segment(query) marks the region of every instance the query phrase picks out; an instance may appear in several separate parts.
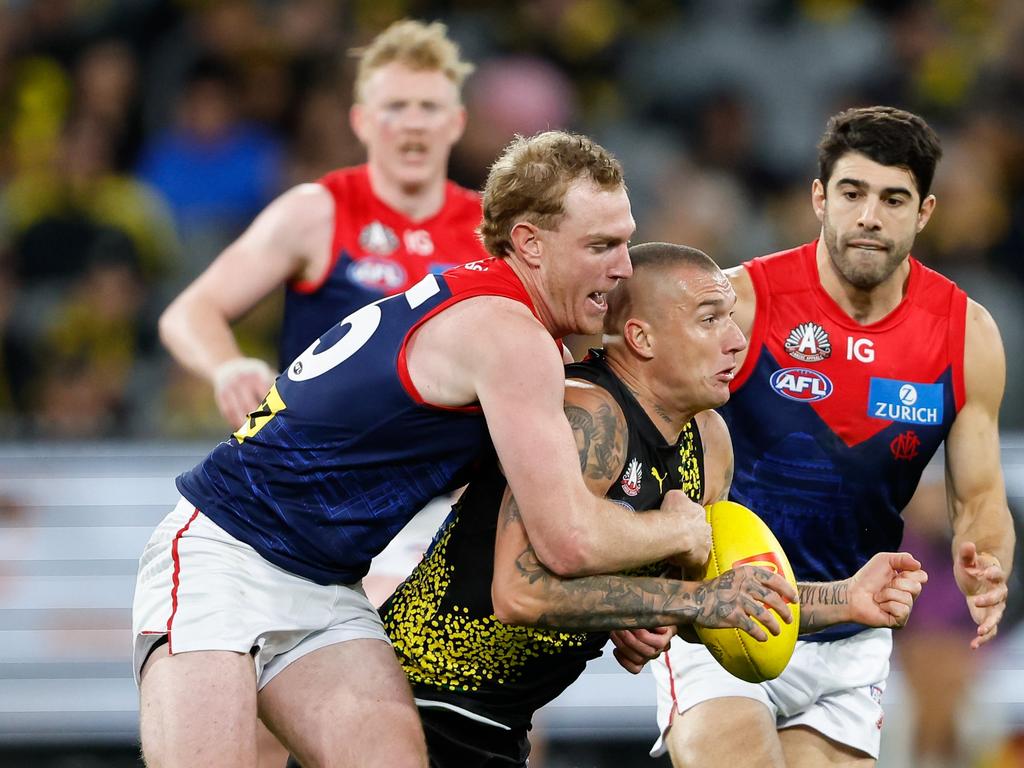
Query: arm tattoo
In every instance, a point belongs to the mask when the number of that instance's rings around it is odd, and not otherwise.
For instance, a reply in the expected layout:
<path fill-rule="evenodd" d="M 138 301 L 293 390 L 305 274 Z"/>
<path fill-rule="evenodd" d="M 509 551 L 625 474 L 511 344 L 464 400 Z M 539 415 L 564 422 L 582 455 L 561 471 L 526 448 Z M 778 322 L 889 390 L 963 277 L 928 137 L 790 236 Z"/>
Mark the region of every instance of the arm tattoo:
<path fill-rule="evenodd" d="M 573 405 L 565 405 L 565 412 L 575 436 L 580 457 L 581 469 L 586 477 L 599 480 L 611 480 L 618 471 L 622 463 L 623 446 L 617 418 L 611 408 L 606 404 L 601 404 L 595 412 Z"/>
<path fill-rule="evenodd" d="M 817 631 L 834 623 L 830 618 L 836 606 L 845 606 L 849 600 L 848 590 L 850 585 L 845 581 L 829 583 L 798 583 L 800 606 L 800 631 L 805 633 Z"/>
<path fill-rule="evenodd" d="M 564 410 L 577 441 L 581 466 L 581 471 L 585 472 L 591 444 L 594 433 L 593 419 L 589 411 L 574 405 L 566 405 Z"/>
<path fill-rule="evenodd" d="M 502 505 L 499 517 L 505 527 L 515 523 L 521 519 L 521 514 L 517 503 L 514 497 L 509 495 Z"/>
<path fill-rule="evenodd" d="M 520 575 L 542 594 L 546 610 L 533 622 L 534 626 L 571 631 L 597 632 L 618 629 L 694 623 L 714 627 L 733 626 L 738 622 L 745 630 L 752 626 L 751 615 L 760 610 L 754 600 L 767 594 L 767 588 L 748 577 L 742 580 L 730 571 L 715 580 L 695 585 L 670 578 L 638 577 L 607 575 L 562 579 L 549 572 L 538 559 L 532 547 L 528 546 L 515 561 Z"/>

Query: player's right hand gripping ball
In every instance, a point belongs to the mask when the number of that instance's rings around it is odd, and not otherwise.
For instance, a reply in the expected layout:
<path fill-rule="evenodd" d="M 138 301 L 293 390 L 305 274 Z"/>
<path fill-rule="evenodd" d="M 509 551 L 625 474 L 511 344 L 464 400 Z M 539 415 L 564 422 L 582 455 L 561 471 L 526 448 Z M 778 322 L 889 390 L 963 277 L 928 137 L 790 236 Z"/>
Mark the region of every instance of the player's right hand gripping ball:
<path fill-rule="evenodd" d="M 748 508 L 730 501 L 720 501 L 706 507 L 712 538 L 711 549 L 703 579 L 712 579 L 731 569 L 744 565 L 759 566 L 781 574 L 796 588 L 796 582 L 792 568 L 779 542 L 764 522 Z M 760 642 L 745 632 L 736 628 L 711 629 L 697 626 L 696 633 L 721 666 L 738 678 L 755 683 L 773 679 L 782 673 L 792 656 L 798 636 L 799 620 L 799 604 L 790 604 L 793 620 L 789 625 L 779 619 L 781 631 L 777 637 L 768 633 L 768 641 Z"/>

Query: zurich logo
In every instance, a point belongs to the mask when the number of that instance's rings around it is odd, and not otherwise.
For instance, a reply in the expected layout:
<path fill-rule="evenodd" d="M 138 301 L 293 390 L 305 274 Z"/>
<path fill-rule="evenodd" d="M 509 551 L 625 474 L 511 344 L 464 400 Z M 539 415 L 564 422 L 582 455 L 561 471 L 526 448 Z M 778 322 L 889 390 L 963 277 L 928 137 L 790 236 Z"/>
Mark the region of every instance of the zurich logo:
<path fill-rule="evenodd" d="M 821 373 L 810 369 L 800 368 L 787 368 L 776 371 L 771 377 L 770 382 L 773 389 L 780 395 L 789 399 L 802 402 L 813 402 L 822 400 L 828 397 L 833 391 L 833 385 L 829 378 Z"/>
<path fill-rule="evenodd" d="M 930 383 L 910 382 L 872 377 L 870 381 L 868 409 L 869 416 L 882 420 L 921 425 L 937 425 L 943 422 L 945 404 L 944 387 L 942 383 Z"/>

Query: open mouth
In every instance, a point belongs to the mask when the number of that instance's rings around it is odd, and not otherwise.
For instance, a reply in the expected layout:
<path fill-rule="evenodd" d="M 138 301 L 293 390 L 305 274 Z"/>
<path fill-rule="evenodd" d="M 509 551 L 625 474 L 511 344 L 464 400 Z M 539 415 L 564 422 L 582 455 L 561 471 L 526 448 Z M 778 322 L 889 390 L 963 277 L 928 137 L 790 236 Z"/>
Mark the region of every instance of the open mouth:
<path fill-rule="evenodd" d="M 592 302 L 596 306 L 599 311 L 603 312 L 607 310 L 606 292 L 594 292 L 588 295 L 588 300 Z"/>
<path fill-rule="evenodd" d="M 421 142 L 406 142 L 399 146 L 399 154 L 402 159 L 406 161 L 417 162 L 422 160 L 428 155 L 428 149 L 427 145 Z"/>
<path fill-rule="evenodd" d="M 726 383 L 732 382 L 736 375 L 736 365 L 720 371 L 714 376 L 720 381 Z"/>

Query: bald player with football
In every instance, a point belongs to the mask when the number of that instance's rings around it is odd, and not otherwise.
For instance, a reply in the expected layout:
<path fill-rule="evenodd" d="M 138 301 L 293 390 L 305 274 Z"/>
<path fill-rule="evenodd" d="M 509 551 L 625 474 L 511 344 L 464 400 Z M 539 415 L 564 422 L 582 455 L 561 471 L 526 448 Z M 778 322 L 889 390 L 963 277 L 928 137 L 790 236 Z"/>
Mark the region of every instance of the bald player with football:
<path fill-rule="evenodd" d="M 440 768 L 493 765 L 525 766 L 530 749 L 527 735 L 535 711 L 563 691 L 601 651 L 611 629 L 670 625 L 741 628 L 762 642 L 779 633 L 798 594 L 781 574 L 745 565 L 704 583 L 664 576 L 680 568 L 702 569 L 710 548 L 710 534 L 675 563 L 660 562 L 622 574 L 561 574 L 545 564 L 530 540 L 497 461 L 492 461 L 464 493 L 418 567 L 382 608 L 384 622 L 413 690 L 425 729 L 431 765 Z M 725 422 L 709 408 L 723 404 L 746 340 L 732 318 L 735 291 L 713 261 L 700 250 L 654 242 L 629 248 L 634 275 L 609 293 L 603 349 L 566 368 L 565 411 L 575 435 L 588 488 L 616 502 L 626 516 L 657 508 L 667 494 L 683 494 L 704 505 L 726 497 L 732 472 L 732 450 Z M 800 585 L 810 599 L 801 609 L 801 630 L 810 631 L 838 622 L 854 621 L 873 626 L 899 626 L 905 621 L 927 575 L 909 554 L 879 554 L 848 580 L 821 587 L 839 599 L 817 602 L 809 585 Z"/>

